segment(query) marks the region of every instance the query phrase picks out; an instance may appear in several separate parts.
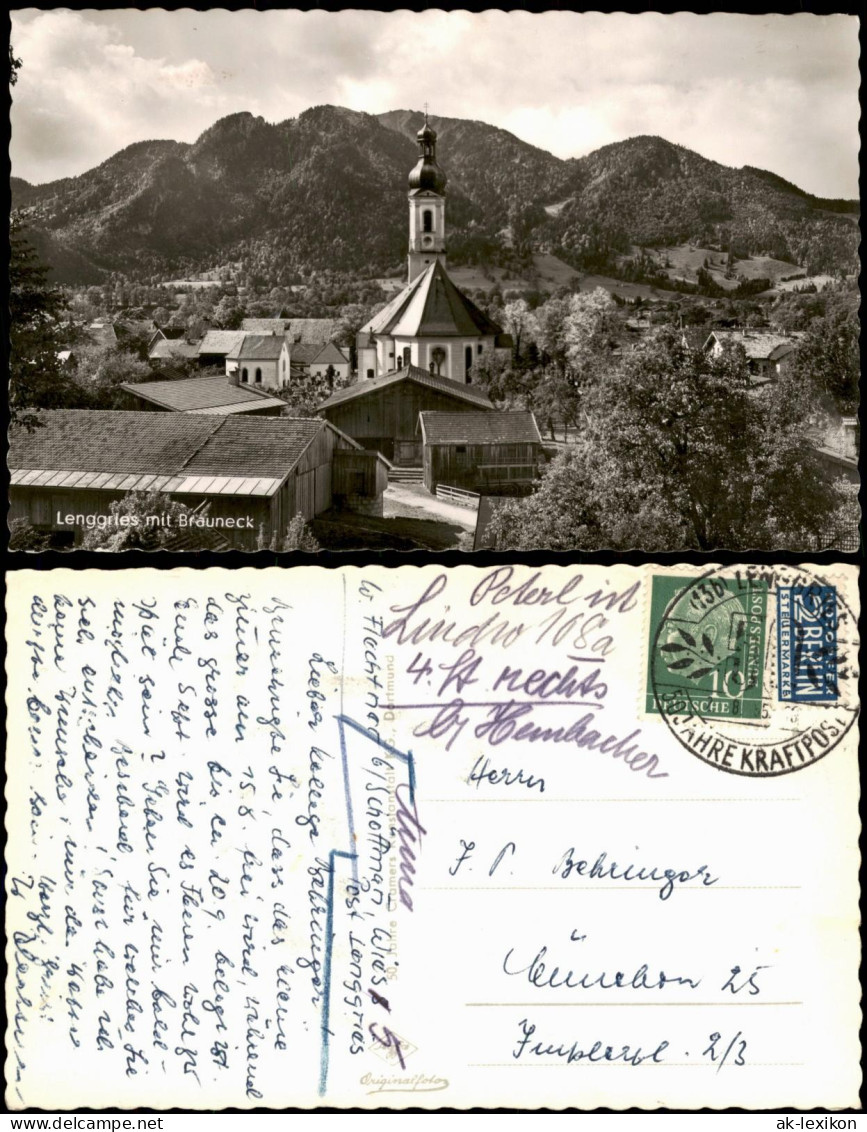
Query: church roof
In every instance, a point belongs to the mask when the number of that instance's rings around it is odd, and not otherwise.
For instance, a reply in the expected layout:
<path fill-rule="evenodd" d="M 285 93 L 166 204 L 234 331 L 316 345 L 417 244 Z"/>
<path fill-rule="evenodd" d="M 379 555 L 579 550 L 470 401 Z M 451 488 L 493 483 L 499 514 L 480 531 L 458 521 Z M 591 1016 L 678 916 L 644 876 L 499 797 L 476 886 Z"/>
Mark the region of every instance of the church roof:
<path fill-rule="evenodd" d="M 317 412 L 369 394 L 405 381 L 410 381 L 433 389 L 485 409 L 493 409 L 493 405 L 487 396 L 479 389 L 430 372 L 415 366 L 410 365 L 376 378 L 360 380 L 350 386 L 336 391 L 317 407 Z"/>
<path fill-rule="evenodd" d="M 501 334 L 503 329 L 486 316 L 451 280 L 441 262 L 437 260 L 398 294 L 362 328 L 362 333 L 385 334 L 397 337 L 472 337 Z"/>

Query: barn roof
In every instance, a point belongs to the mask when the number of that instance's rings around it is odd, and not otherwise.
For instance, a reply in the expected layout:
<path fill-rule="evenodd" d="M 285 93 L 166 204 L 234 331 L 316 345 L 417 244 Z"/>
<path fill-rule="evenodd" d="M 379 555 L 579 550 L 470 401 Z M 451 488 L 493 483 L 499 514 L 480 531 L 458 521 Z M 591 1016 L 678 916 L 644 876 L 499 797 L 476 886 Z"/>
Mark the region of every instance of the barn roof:
<path fill-rule="evenodd" d="M 198 347 L 198 354 L 228 354 L 243 342 L 245 331 L 211 330 L 206 333 L 204 338 Z"/>
<path fill-rule="evenodd" d="M 214 375 L 177 380 L 157 381 L 142 383 L 125 383 L 120 386 L 125 391 L 168 410 L 176 412 L 214 412 L 231 413 L 244 412 L 267 407 L 285 407 L 285 402 L 258 392 L 248 387 L 234 385 L 223 375 Z"/>
<path fill-rule="evenodd" d="M 398 294 L 362 328 L 362 333 L 385 334 L 396 337 L 475 337 L 502 334 L 502 328 L 485 315 L 451 280 L 440 261 L 438 259 Z"/>
<path fill-rule="evenodd" d="M 418 415 L 424 443 L 439 445 L 466 444 L 488 445 L 502 443 L 541 443 L 541 437 L 533 413 L 526 411 L 464 412 L 455 413 L 436 411 L 423 411 Z"/>
<path fill-rule="evenodd" d="M 155 490 L 182 494 L 270 496 L 275 493 L 316 436 L 329 424 L 321 419 L 220 417 L 180 413 L 151 413 L 93 410 L 56 410 L 39 413 L 41 424 L 31 432 L 19 427 L 11 428 L 8 460 L 11 486 L 56 487 L 114 491 Z"/>
<path fill-rule="evenodd" d="M 410 365 L 376 378 L 359 380 L 355 384 L 336 391 L 316 408 L 320 411 L 359 398 L 403 382 L 409 381 L 444 393 L 456 399 L 471 403 L 485 409 L 493 410 L 493 405 L 486 395 L 476 388 Z"/>
<path fill-rule="evenodd" d="M 336 335 L 337 319 L 294 318 L 244 318 L 241 325 L 243 331 L 264 334 L 286 335 L 290 342 L 313 343 L 324 345 Z"/>

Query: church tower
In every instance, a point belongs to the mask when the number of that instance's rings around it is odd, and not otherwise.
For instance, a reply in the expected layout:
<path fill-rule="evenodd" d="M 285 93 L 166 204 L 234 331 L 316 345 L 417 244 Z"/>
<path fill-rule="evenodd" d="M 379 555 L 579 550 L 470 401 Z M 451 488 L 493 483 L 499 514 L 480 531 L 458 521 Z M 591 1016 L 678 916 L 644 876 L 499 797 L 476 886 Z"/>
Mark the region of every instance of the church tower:
<path fill-rule="evenodd" d="M 436 147 L 437 133 L 429 124 L 426 111 L 424 127 L 417 134 L 420 156 L 408 177 L 409 222 L 408 282 L 411 283 L 431 264 L 438 260 L 444 267 L 446 258 L 445 235 L 445 198 L 446 176 L 436 162 Z"/>

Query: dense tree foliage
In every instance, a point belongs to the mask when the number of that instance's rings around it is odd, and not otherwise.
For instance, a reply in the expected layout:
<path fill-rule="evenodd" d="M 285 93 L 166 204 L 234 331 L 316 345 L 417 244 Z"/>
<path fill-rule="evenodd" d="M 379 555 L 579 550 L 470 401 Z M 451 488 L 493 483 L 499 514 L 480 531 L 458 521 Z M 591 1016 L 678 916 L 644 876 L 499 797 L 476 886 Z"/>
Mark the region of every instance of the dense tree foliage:
<path fill-rule="evenodd" d="M 67 331 L 63 321 L 66 311 L 65 301 L 59 290 L 47 283 L 47 267 L 39 261 L 20 216 L 13 213 L 10 232 L 9 302 L 10 327 L 9 332 L 9 407 L 12 421 L 31 429 L 37 426 L 36 409 L 62 407 L 75 399 L 75 389 L 58 356 L 66 345 Z"/>
<path fill-rule="evenodd" d="M 159 492 L 132 491 L 110 504 L 108 514 L 100 517 L 104 521 L 88 530 L 82 543 L 82 549 L 116 552 L 131 549 L 154 550 L 170 548 L 177 539 L 179 533 L 190 529 L 183 524 L 192 515 L 192 509 Z M 204 546 L 208 539 L 196 530 L 198 542 Z M 207 506 L 198 512 L 200 518 L 207 514 Z"/>
<path fill-rule="evenodd" d="M 742 352 L 736 347 L 715 360 L 702 351 L 685 348 L 678 335 L 670 332 L 631 350 L 622 363 L 600 373 L 596 382 L 582 391 L 582 425 L 576 445 L 559 455 L 545 472 L 538 492 L 526 500 L 511 502 L 496 513 L 491 528 L 497 548 L 589 548 L 699 549 L 802 548 L 820 533 L 829 515 L 844 503 L 841 491 L 824 470 L 808 438 L 811 399 L 796 378 L 786 377 L 760 391 L 751 388 Z"/>

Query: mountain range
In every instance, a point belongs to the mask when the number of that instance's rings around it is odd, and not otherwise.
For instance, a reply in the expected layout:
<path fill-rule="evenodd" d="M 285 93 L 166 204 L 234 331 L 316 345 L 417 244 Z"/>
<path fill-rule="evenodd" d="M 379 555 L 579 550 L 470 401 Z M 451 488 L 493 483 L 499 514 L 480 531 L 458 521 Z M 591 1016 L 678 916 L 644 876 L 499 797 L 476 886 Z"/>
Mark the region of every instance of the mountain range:
<path fill-rule="evenodd" d="M 417 157 L 415 135 L 424 120 L 421 112 L 400 109 L 376 115 L 320 105 L 277 125 L 243 112 L 219 120 L 193 143 L 159 140 L 131 144 L 89 172 L 37 186 L 12 177 L 12 207 L 25 210 L 35 244 L 58 280 L 73 283 L 98 282 L 114 271 L 143 281 L 234 265 L 272 285 L 322 269 L 382 274 L 399 266 L 406 252 L 406 176 Z M 607 145 L 583 157 L 563 160 L 487 123 L 464 119 L 431 117 L 438 134 L 438 160 L 448 175 L 447 206 L 449 253 L 455 262 L 493 254 L 506 247 L 552 251 L 578 267 L 596 267 L 634 245 L 661 246 L 686 242 L 732 248 L 740 254 L 768 254 L 804 265 L 811 271 L 857 270 L 858 202 L 818 199 L 770 172 L 750 167 L 729 168 L 658 137 L 642 136 Z"/>

